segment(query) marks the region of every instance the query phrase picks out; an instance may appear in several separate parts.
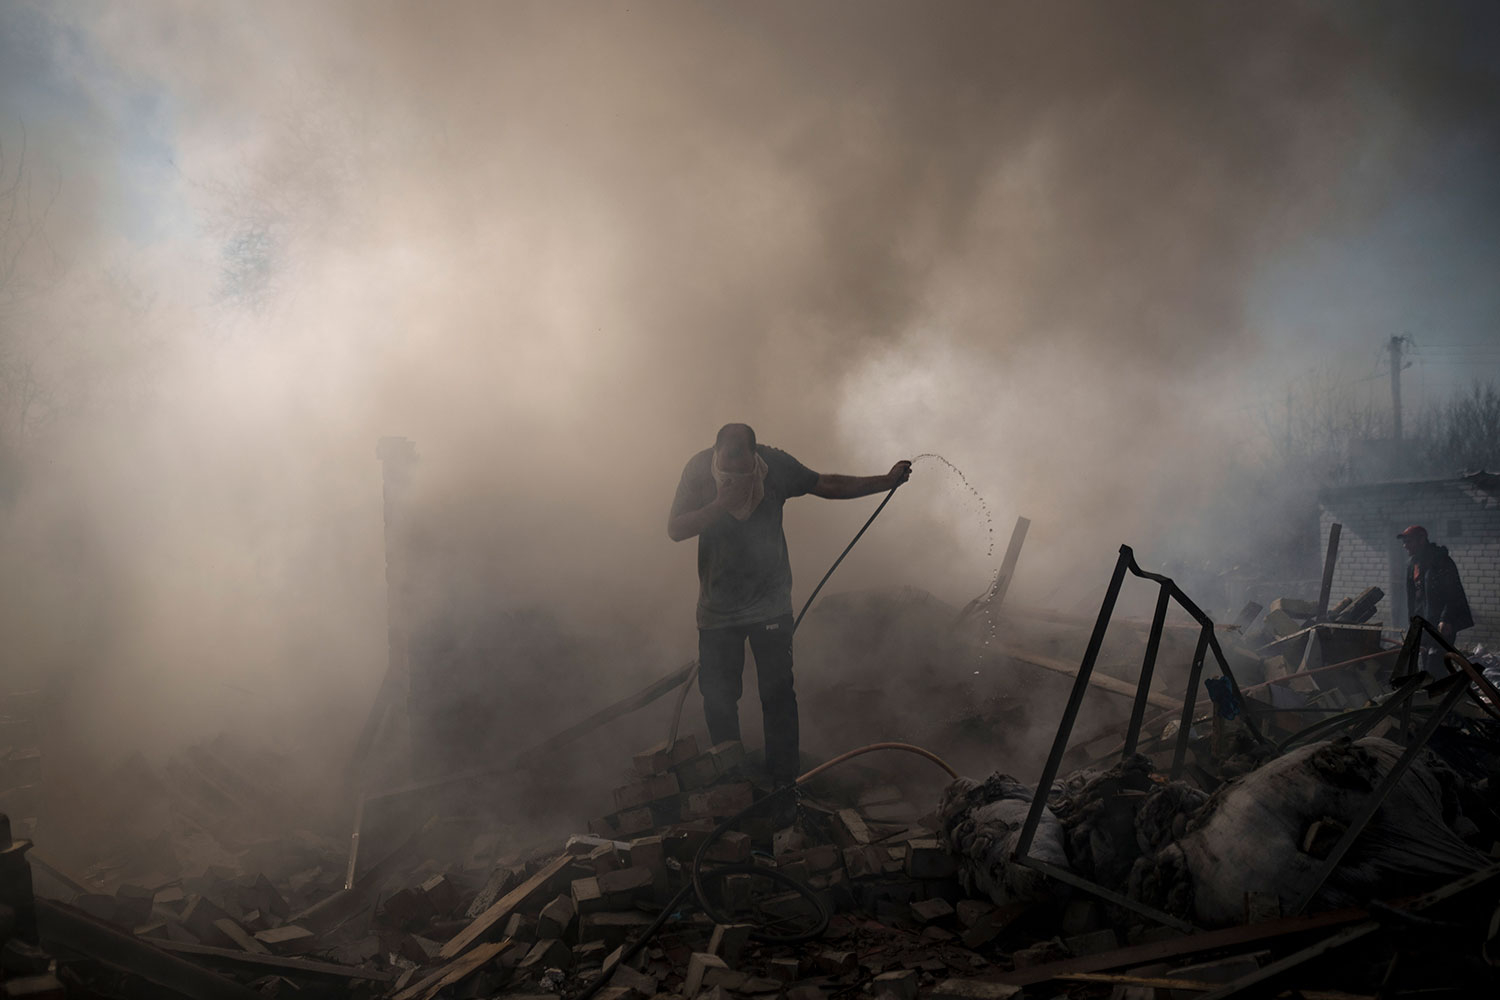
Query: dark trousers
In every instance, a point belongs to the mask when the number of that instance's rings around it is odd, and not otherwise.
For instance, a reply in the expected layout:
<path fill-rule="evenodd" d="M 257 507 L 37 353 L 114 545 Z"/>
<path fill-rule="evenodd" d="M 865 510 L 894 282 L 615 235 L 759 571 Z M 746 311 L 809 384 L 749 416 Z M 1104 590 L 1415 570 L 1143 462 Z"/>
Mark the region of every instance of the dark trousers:
<path fill-rule="evenodd" d="M 797 704 L 793 685 L 792 615 L 751 625 L 699 631 L 699 682 L 704 700 L 705 714 L 711 743 L 740 740 L 738 702 L 741 695 L 745 643 L 748 639 L 754 658 L 763 714 L 766 766 L 771 778 L 779 783 L 789 783 L 796 777 L 799 759 L 799 725 Z"/>

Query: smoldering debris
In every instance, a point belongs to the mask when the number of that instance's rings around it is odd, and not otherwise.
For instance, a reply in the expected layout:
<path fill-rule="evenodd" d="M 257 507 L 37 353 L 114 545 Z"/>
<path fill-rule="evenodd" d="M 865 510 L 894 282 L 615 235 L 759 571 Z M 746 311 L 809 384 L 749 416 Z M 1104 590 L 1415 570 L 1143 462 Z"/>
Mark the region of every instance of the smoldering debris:
<path fill-rule="evenodd" d="M 857 991 L 878 998 L 1104 997 L 1116 988 L 1234 990 L 1265 979 L 1313 995 L 1383 982 L 1399 954 L 1398 981 L 1435 989 L 1495 986 L 1493 902 L 1500 823 L 1493 781 L 1500 775 L 1500 699 L 1461 652 L 1444 679 L 1412 673 L 1418 643 L 1376 635 L 1374 655 L 1340 623 L 1288 600 L 1212 630 L 1229 670 L 1199 700 L 1191 648 L 1124 620 L 1108 656 L 1070 667 L 1057 653 L 1084 640 L 1086 623 L 1012 606 L 1001 610 L 1003 652 L 971 638 L 988 627 L 907 591 L 829 600 L 822 641 L 888 620 L 896 610 L 947 625 L 953 647 L 1034 686 L 1071 674 L 1070 699 L 1139 705 L 1137 734 L 1108 711 L 1088 716 L 1108 733 L 1054 741 L 1053 760 L 1073 759 L 1036 806 L 1033 781 L 998 773 L 983 781 L 941 776 L 944 761 L 899 753 L 923 771 L 917 781 L 873 757 L 837 763 L 788 792 L 767 783 L 756 752 L 736 743 L 706 746 L 690 732 L 635 753 L 574 835 L 536 841 L 497 819 L 476 774 L 445 800 L 424 799 L 415 785 L 387 800 L 408 821 L 398 839 L 371 839 L 360 854 L 330 830 L 266 829 L 265 790 L 252 776 L 270 757 L 221 739 L 187 749 L 158 770 L 134 759 L 115 778 L 125 793 L 109 805 L 121 831 L 145 830 L 139 811 L 163 808 L 179 820 L 171 837 L 142 840 L 73 872 L 48 857 L 46 839 L 6 875 L 6 976 L 41 996 L 120 995 L 144 982 L 185 996 L 570 997 L 818 1000 Z M 934 747 L 965 743 L 962 711 L 925 732 Z M 1176 691 L 1177 710 L 1146 718 L 1149 699 Z M 1160 662 L 1148 673 L 1123 662 L 1154 645 Z M 1296 669 L 1282 669 L 1293 636 L 1304 641 Z M 4 857 L 23 858 L 31 845 L 18 839 Z M 873 680 L 894 668 L 873 660 Z"/>
<path fill-rule="evenodd" d="M 1303 746 L 1223 785 L 1211 797 L 1189 783 L 1165 781 L 1140 754 L 1105 771 L 1080 771 L 1053 785 L 1031 854 L 1113 891 L 1209 929 L 1243 923 L 1245 898 L 1252 893 L 1274 899 L 1278 908 L 1291 909 L 1306 891 L 1317 890 L 1310 903 L 1315 912 L 1359 905 L 1370 899 L 1412 895 L 1421 889 L 1484 869 L 1487 856 L 1461 839 L 1464 817 L 1453 805 L 1453 775 L 1432 754 L 1403 773 L 1365 829 L 1358 845 L 1320 886 L 1313 884 L 1322 861 L 1403 750 L 1389 740 L 1325 741 Z M 944 795 L 944 843 L 962 860 L 962 882 L 999 903 L 1048 895 L 1041 873 L 1010 863 L 1033 790 L 999 774 L 983 784 L 959 782 Z"/>

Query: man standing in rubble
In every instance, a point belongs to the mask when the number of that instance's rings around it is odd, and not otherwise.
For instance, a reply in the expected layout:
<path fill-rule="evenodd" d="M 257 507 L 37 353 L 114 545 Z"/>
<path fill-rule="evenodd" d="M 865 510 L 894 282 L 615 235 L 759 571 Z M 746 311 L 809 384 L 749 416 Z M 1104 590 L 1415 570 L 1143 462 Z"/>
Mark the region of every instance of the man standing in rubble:
<path fill-rule="evenodd" d="M 1410 557 L 1406 574 L 1407 613 L 1412 617 L 1421 617 L 1434 625 L 1448 643 L 1456 643 L 1457 633 L 1474 625 L 1464 590 L 1455 564 L 1445 547 L 1432 543 L 1425 528 L 1419 525 L 1412 525 L 1397 535 Z M 1424 650 L 1424 670 L 1441 677 L 1449 672 L 1442 667 L 1442 651 L 1433 645 Z"/>
<path fill-rule="evenodd" d="M 858 477 L 815 473 L 784 451 L 758 444 L 752 427 L 735 422 L 720 429 L 714 446 L 695 454 L 684 468 L 669 515 L 668 536 L 676 542 L 697 536 L 700 591 L 697 609 L 699 636 L 699 678 L 710 739 L 714 744 L 740 740 L 738 708 L 747 639 L 754 656 L 764 719 L 766 769 L 777 786 L 791 783 L 799 773 L 799 722 L 793 685 L 791 571 L 782 521 L 785 500 L 808 494 L 827 499 L 853 499 L 893 489 L 909 479 L 911 462 L 901 460 L 885 475 Z"/>

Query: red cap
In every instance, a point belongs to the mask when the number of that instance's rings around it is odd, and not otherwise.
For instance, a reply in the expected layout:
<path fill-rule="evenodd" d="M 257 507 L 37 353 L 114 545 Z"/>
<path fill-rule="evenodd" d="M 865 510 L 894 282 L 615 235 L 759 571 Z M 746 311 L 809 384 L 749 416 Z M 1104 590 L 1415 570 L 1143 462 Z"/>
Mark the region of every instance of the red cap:
<path fill-rule="evenodd" d="M 1408 536 L 1419 536 L 1425 540 L 1428 536 L 1427 530 L 1423 526 L 1417 525 L 1411 525 L 1401 532 L 1395 537 L 1404 538 Z"/>

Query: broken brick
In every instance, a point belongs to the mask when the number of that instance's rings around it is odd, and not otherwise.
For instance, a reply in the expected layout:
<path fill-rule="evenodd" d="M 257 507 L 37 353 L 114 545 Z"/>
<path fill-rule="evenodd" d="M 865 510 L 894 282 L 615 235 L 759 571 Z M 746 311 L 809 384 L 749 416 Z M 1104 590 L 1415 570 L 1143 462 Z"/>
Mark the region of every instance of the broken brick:
<path fill-rule="evenodd" d="M 595 848 L 587 857 L 596 875 L 600 875 L 617 870 L 624 866 L 618 851 L 610 843 Z"/>
<path fill-rule="evenodd" d="M 596 912 L 605 908 L 605 902 L 597 877 L 587 877 L 574 880 L 570 887 L 570 894 L 575 913 L 580 916 Z"/>
<path fill-rule="evenodd" d="M 435 875 L 421 884 L 420 891 L 424 894 L 433 913 L 440 915 L 448 915 L 456 910 L 460 902 L 460 891 L 453 881 L 443 875 Z"/>
<path fill-rule="evenodd" d="M 643 997 L 651 997 L 656 995 L 659 990 L 659 982 L 656 977 L 632 968 L 626 965 L 619 965 L 610 972 L 610 968 L 606 960 L 605 971 L 610 974 L 610 982 L 612 986 L 621 987 L 627 987 L 636 991 Z"/>
<path fill-rule="evenodd" d="M 813 965 L 820 973 L 833 976 L 840 976 L 855 973 L 858 969 L 858 957 L 856 952 L 846 951 L 825 950 L 818 953 L 813 957 Z"/>
<path fill-rule="evenodd" d="M 911 969 L 905 969 L 883 973 L 874 977 L 872 984 L 872 991 L 877 999 L 883 997 L 892 1000 L 916 1000 L 918 993 L 918 971 Z"/>
<path fill-rule="evenodd" d="M 310 930 L 296 925 L 284 925 L 284 926 L 256 933 L 254 937 L 274 953 L 280 955 L 295 955 L 312 949 L 315 937 Z"/>
<path fill-rule="evenodd" d="M 614 790 L 615 805 L 618 810 L 624 810 L 645 805 L 654 801 L 671 797 L 679 794 L 681 790 L 677 777 L 670 772 L 665 774 L 650 775 Z"/>
<path fill-rule="evenodd" d="M 601 895 L 604 908 L 617 909 L 631 906 L 637 895 L 651 888 L 654 881 L 654 874 L 647 868 L 626 868 L 607 873 L 596 877 L 595 882 Z"/>
<path fill-rule="evenodd" d="M 502 935 L 504 937 L 523 942 L 534 942 L 537 938 L 537 919 L 522 913 L 512 913 L 504 927 Z"/>
<path fill-rule="evenodd" d="M 204 896 L 196 895 L 189 899 L 182 912 L 180 919 L 181 924 L 204 943 L 224 946 L 232 943 L 223 933 L 214 926 L 214 921 L 229 916 L 222 909 Z"/>
<path fill-rule="evenodd" d="M 683 994 L 687 997 L 696 997 L 699 992 L 705 988 L 712 987 L 720 984 L 730 970 L 724 960 L 718 956 L 701 952 L 691 954 L 683 986 Z"/>
<path fill-rule="evenodd" d="M 559 895 L 550 902 L 540 911 L 535 924 L 535 932 L 538 939 L 547 939 L 562 938 L 572 924 L 575 913 L 572 901 L 567 895 Z"/>
<path fill-rule="evenodd" d="M 841 847 L 845 848 L 870 844 L 874 838 L 862 816 L 855 809 L 842 809 L 837 812 L 833 830 L 835 839 Z"/>
<path fill-rule="evenodd" d="M 749 941 L 752 928 L 750 924 L 717 924 L 710 937 L 707 952 L 722 957 L 730 968 L 738 968 L 745 948 Z"/>
<path fill-rule="evenodd" d="M 557 968 L 567 970 L 571 968 L 573 963 L 573 953 L 570 947 L 559 939 L 542 939 L 533 944 L 517 967 L 523 970 Z"/>
<path fill-rule="evenodd" d="M 580 942 L 601 941 L 610 949 L 621 945 L 630 934 L 640 932 L 654 920 L 650 915 L 637 910 L 596 912 L 580 915 L 578 922 L 578 935 Z"/>
<path fill-rule="evenodd" d="M 630 867 L 644 868 L 656 872 L 664 869 L 665 857 L 665 847 L 663 839 L 659 836 L 649 836 L 635 839 L 629 842 L 628 857 Z"/>
<path fill-rule="evenodd" d="M 705 859 L 712 862 L 736 864 L 749 862 L 752 852 L 752 840 L 748 834 L 731 830 L 723 834 L 710 846 L 705 854 Z"/>
<path fill-rule="evenodd" d="M 928 925 L 952 916 L 955 912 L 953 907 L 945 901 L 940 899 L 928 899 L 910 903 L 910 909 L 912 916 L 918 924 Z"/>
<path fill-rule="evenodd" d="M 678 739 L 669 748 L 665 741 L 633 756 L 633 763 L 637 774 L 643 777 L 662 772 L 677 764 L 690 760 L 699 754 L 698 744 L 695 737 L 689 735 Z"/>
<path fill-rule="evenodd" d="M 952 877 L 958 871 L 955 859 L 942 849 L 940 842 L 935 839 L 921 839 L 908 842 L 904 868 L 907 875 L 920 879 L 940 879 Z"/>
<path fill-rule="evenodd" d="M 800 978 L 800 962 L 795 958 L 772 958 L 767 963 L 767 973 L 770 978 L 782 983 L 791 983 Z"/>
<path fill-rule="evenodd" d="M 754 801 L 753 786 L 748 782 L 737 782 L 731 784 L 717 785 L 698 791 L 687 794 L 685 805 L 685 817 L 697 819 L 706 818 L 723 819 L 736 815 L 749 807 Z"/>

